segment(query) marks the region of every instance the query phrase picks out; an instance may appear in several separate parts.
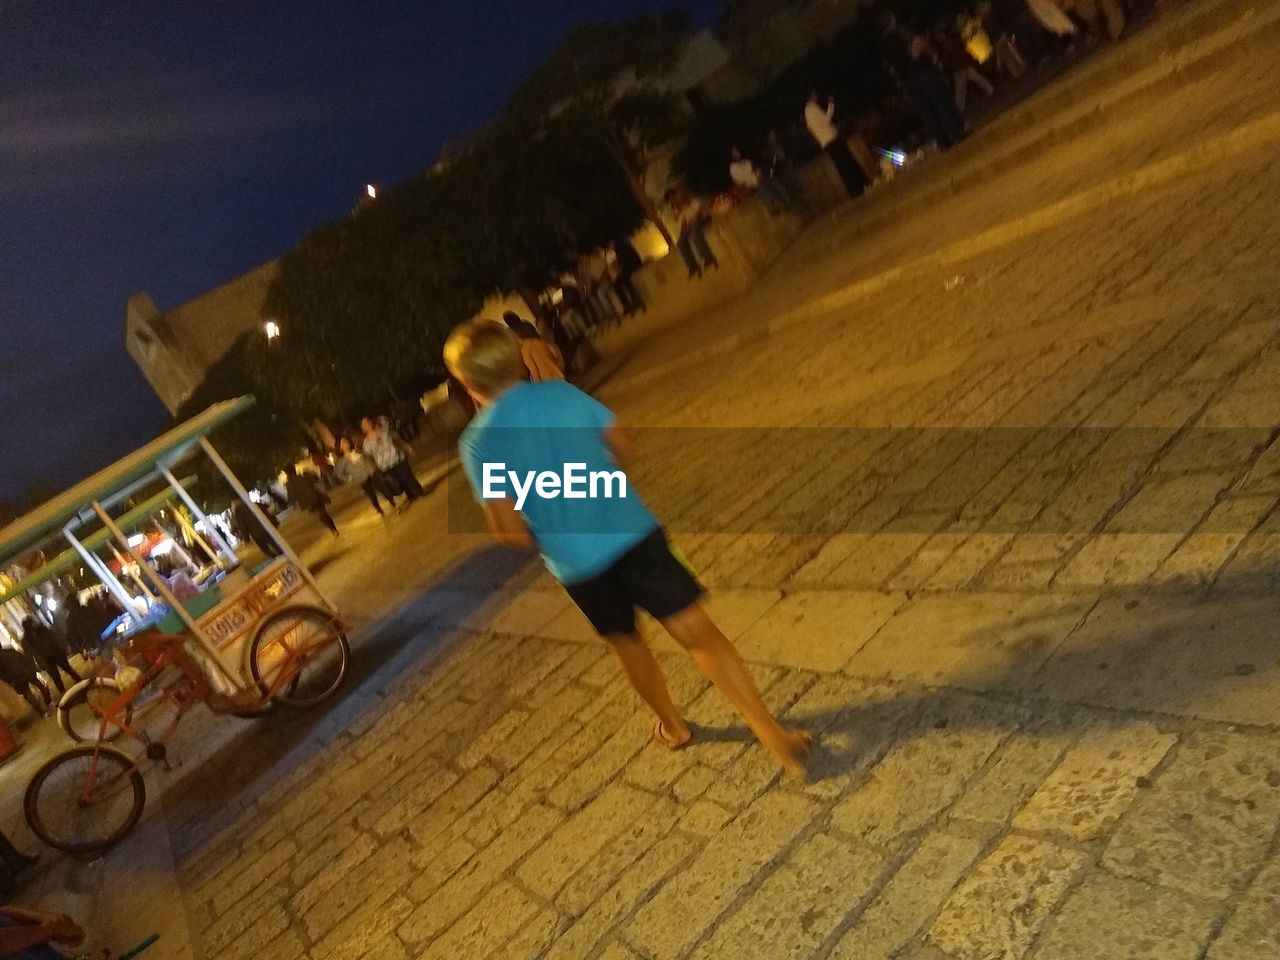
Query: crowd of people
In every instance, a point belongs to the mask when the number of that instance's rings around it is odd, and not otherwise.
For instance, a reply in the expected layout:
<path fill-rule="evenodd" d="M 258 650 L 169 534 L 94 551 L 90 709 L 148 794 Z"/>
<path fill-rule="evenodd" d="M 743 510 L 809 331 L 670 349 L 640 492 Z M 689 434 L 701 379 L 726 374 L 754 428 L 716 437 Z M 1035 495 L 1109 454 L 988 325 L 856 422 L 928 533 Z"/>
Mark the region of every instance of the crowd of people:
<path fill-rule="evenodd" d="M 875 13 L 876 51 L 882 72 L 918 120 L 925 142 L 947 151 L 967 136 L 966 113 L 973 103 L 972 90 L 991 98 L 1001 83 L 1015 80 L 1079 45 L 1090 47 L 1106 38 L 1118 39 L 1149 0 L 976 0 L 967 8 L 929 23 L 905 22 L 889 5 Z M 726 158 L 732 203 L 755 196 L 776 216 L 804 202 L 789 173 L 793 165 L 776 129 L 757 142 L 733 143 Z M 803 132 L 825 156 L 849 196 L 864 194 L 880 164 L 870 157 L 859 158 L 850 150 L 848 136 L 855 117 L 842 115 L 837 98 L 811 91 L 799 115 Z M 683 187 L 674 187 L 665 195 L 680 225 L 679 251 L 692 279 L 717 262 L 706 241 L 705 227 L 716 200 L 697 196 Z"/>
<path fill-rule="evenodd" d="M 91 658 L 100 648 L 102 632 L 119 614 L 105 597 L 97 596 L 82 602 L 78 596 L 65 597 L 65 616 L 53 617 L 50 624 L 32 614 L 23 618 L 13 646 L 0 646 L 0 681 L 24 699 L 37 715 L 47 715 L 68 688 L 83 679 L 69 660 L 72 653 Z"/>
<path fill-rule="evenodd" d="M 423 496 L 424 490 L 414 471 L 411 460 L 414 451 L 408 441 L 392 423 L 390 416 L 363 418 L 358 431 L 339 436 L 333 449 L 314 448 L 311 457 L 315 470 L 301 470 L 293 463 L 285 467 L 285 499 L 288 505 L 313 515 L 335 538 L 341 534 L 329 510 L 331 488 L 340 485 L 358 486 L 378 516 L 386 516 L 390 510 L 403 510 Z M 241 504 L 236 518 L 243 537 L 252 540 L 272 556 L 278 550 L 251 512 Z"/>

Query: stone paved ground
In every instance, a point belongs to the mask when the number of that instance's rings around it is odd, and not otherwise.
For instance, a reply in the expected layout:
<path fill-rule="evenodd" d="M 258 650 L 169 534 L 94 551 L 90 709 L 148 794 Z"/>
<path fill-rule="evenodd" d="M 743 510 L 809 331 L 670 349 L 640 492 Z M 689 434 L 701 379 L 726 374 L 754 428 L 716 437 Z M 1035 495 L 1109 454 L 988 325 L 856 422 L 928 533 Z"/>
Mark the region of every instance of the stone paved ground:
<path fill-rule="evenodd" d="M 1021 168 L 869 236 L 856 236 L 857 206 L 814 228 L 748 297 L 643 344 L 601 395 L 636 427 L 642 451 L 637 478 L 710 588 L 709 607 L 751 663 L 770 703 L 820 736 L 809 784 L 786 783 L 682 655 L 654 636 L 699 742 L 676 755 L 648 743 L 648 723 L 601 645 L 533 561 L 488 548 L 447 488 L 389 526 L 351 514 L 342 541 L 311 550 L 325 584 L 362 625 L 351 691 L 327 713 L 288 715 L 190 745 L 201 758 L 164 790 L 162 814 L 196 955 L 212 958 L 795 958 L 1269 960 L 1280 954 L 1280 659 L 1273 628 L 1280 554 L 1280 360 L 1274 266 L 1280 259 L 1277 87 L 1261 28 L 1239 57 L 1217 57 Z M 1268 23 L 1277 7 L 1260 3 L 1251 22 Z M 956 162 L 979 163 L 980 138 Z M 714 348 L 733 329 L 752 334 Z"/>
<path fill-rule="evenodd" d="M 516 594 L 504 618 L 522 624 L 518 633 L 453 629 L 434 661 L 399 676 L 378 705 L 346 717 L 345 729 L 197 847 L 183 865 L 183 894 L 210 957 L 925 957 L 1204 957 L 1260 957 L 1275 956 L 1277 862 L 1273 847 L 1280 816 L 1280 737 L 1272 730 L 1130 710 L 1105 710 L 1018 693 L 996 695 L 865 677 L 855 664 L 830 672 L 761 665 L 756 672 L 772 705 L 822 736 L 811 784 L 786 783 L 681 655 L 663 653 L 676 696 L 696 725 L 700 745 L 674 755 L 650 743 L 629 692 L 601 644 L 565 638 L 582 632 L 557 593 L 533 589 Z M 832 594 L 784 616 L 784 602 L 748 593 L 714 601 L 739 637 L 763 622 L 856 614 Z"/>

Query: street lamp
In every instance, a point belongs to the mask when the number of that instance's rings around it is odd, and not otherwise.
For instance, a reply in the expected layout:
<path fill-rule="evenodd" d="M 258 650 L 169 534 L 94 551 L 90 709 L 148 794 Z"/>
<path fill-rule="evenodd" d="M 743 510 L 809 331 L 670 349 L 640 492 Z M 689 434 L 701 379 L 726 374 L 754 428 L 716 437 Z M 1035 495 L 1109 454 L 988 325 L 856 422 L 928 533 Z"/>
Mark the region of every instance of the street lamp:
<path fill-rule="evenodd" d="M 366 184 L 366 194 L 369 199 L 376 199 L 377 195 L 377 188 L 372 184 Z"/>
<path fill-rule="evenodd" d="M 264 324 L 264 332 L 268 342 L 275 341 L 281 334 L 281 329 L 278 323 L 273 320 L 267 320 Z"/>

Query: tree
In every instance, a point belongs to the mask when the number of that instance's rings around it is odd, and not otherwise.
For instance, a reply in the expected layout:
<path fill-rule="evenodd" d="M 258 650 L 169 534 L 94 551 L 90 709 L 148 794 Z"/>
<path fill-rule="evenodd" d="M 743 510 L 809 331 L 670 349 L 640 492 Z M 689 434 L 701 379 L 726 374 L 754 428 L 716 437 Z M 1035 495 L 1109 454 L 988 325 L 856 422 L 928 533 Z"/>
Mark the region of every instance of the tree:
<path fill-rule="evenodd" d="M 578 257 L 636 229 L 643 217 L 609 154 L 598 126 L 559 119 L 533 127 L 508 119 L 495 125 L 442 169 L 388 191 L 349 220 L 318 228 L 284 257 L 266 299 L 265 313 L 282 325 L 277 341 L 254 338 L 245 357 L 257 394 L 300 417 L 320 415 L 332 421 L 380 408 L 402 384 L 422 385 L 425 371 L 439 371 L 444 340 L 456 325 L 476 313 L 488 295 L 542 289 Z"/>
<path fill-rule="evenodd" d="M 557 50 L 518 88 L 509 105 L 507 114 L 530 126 L 560 119 L 597 126 L 607 150 L 623 174 L 634 198 L 670 243 L 672 239 L 644 186 L 643 153 L 672 135 L 677 116 L 672 99 L 663 97 L 657 82 L 674 67 L 691 33 L 688 13 L 675 8 L 661 14 L 643 14 L 625 22 L 586 24 L 573 28 Z"/>
<path fill-rule="evenodd" d="M 269 400 L 259 397 L 254 406 L 215 430 L 210 438 L 224 459 L 241 480 L 250 486 L 275 476 L 284 464 L 297 458 L 305 447 L 306 435 L 298 420 Z M 261 335 L 247 334 L 238 341 L 227 354 L 210 368 L 205 378 L 175 414 L 175 424 L 189 419 L 215 403 L 258 392 L 249 357 Z M 228 500 L 230 492 L 226 482 L 206 458 L 202 458 L 197 474 L 196 499 L 221 505 Z"/>
<path fill-rule="evenodd" d="M 468 223 L 455 233 L 470 274 L 481 279 L 487 290 L 511 294 L 525 288 L 542 289 L 583 255 L 635 230 L 642 221 L 642 211 L 627 190 L 627 182 L 610 159 L 603 129 L 591 122 L 576 123 L 565 117 L 535 127 L 510 120 L 502 121 L 473 153 L 451 170 L 449 179 L 459 217 L 466 215 Z"/>
<path fill-rule="evenodd" d="M 337 421 L 359 408 L 370 410 L 383 406 L 398 385 L 426 366 L 438 363 L 445 338 L 454 325 L 477 310 L 487 292 L 482 279 L 467 272 L 461 241 L 450 224 L 466 215 L 451 207 L 452 199 L 440 178 L 422 178 L 389 192 L 353 219 L 319 228 L 282 259 L 280 270 L 267 295 L 264 311 L 281 323 L 282 333 L 276 342 L 257 341 L 249 358 L 254 382 L 265 396 L 302 416 L 320 415 Z"/>

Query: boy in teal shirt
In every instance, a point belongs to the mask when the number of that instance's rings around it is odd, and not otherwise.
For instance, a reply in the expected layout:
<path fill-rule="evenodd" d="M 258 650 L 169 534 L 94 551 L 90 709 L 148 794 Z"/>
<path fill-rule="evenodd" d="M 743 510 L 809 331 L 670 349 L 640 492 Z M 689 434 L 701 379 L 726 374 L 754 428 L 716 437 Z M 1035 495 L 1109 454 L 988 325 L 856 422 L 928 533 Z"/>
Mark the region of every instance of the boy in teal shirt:
<path fill-rule="evenodd" d="M 564 381 L 527 383 L 518 338 L 502 324 L 478 319 L 456 329 L 445 345 L 445 365 L 474 398 L 480 410 L 459 440 L 462 464 L 495 539 L 511 548 L 538 548 L 548 568 L 599 633 L 610 643 L 633 687 L 657 715 L 654 738 L 674 750 L 685 746 L 693 735 L 671 700 L 661 667 L 637 634 L 635 608 L 647 610 L 690 654 L 699 668 L 736 707 L 757 737 L 791 775 L 800 775 L 811 740 L 807 732 L 783 728 L 768 710 L 737 651 L 698 604 L 703 589 L 671 551 L 659 522 L 630 486 L 624 468 L 628 445 L 610 410 Z"/>

